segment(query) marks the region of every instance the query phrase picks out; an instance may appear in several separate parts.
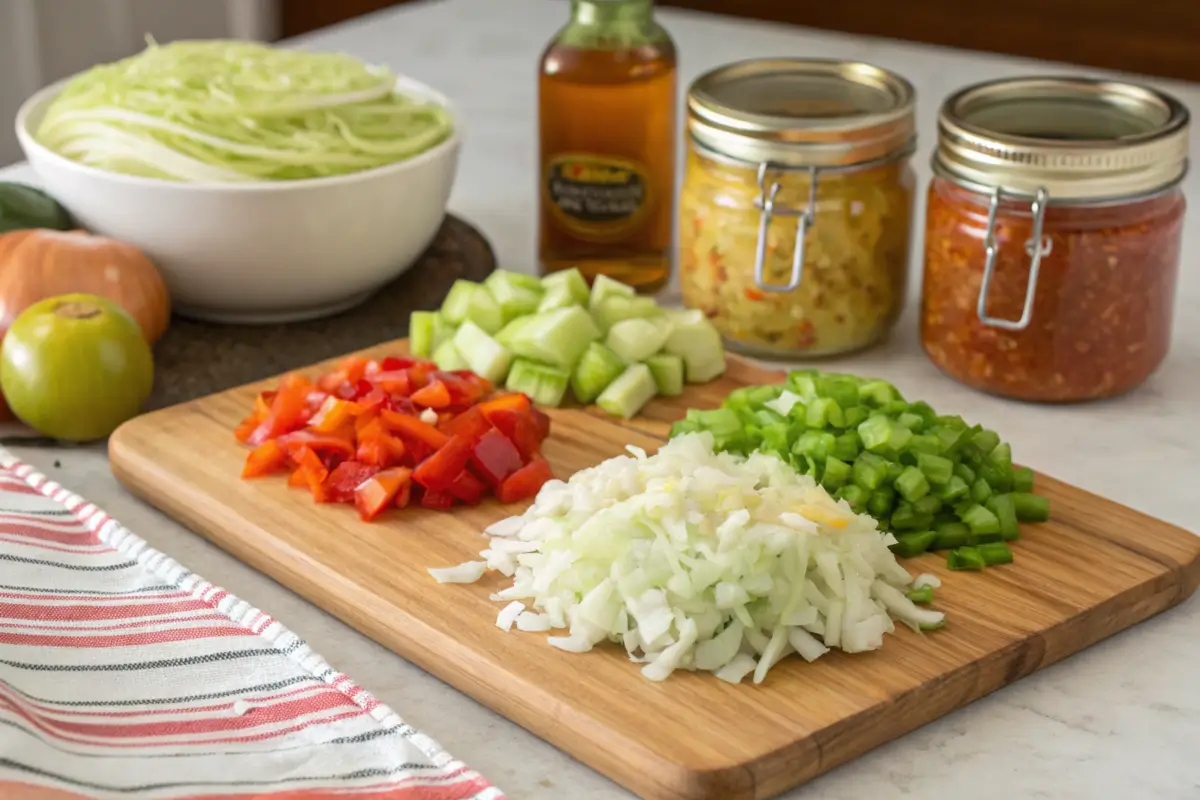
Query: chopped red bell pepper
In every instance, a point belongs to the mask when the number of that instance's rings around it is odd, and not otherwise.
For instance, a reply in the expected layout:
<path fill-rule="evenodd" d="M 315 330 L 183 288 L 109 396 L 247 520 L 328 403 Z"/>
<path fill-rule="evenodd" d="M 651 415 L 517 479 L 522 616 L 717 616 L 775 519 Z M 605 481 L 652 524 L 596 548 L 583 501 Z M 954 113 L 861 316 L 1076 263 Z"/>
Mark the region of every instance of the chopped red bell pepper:
<path fill-rule="evenodd" d="M 431 376 L 437 370 L 434 365 L 422 362 L 417 362 L 406 370 L 409 377 L 409 382 L 412 389 L 414 391 L 423 387 L 430 382 Z"/>
<path fill-rule="evenodd" d="M 249 478 L 258 477 L 282 471 L 288 466 L 288 453 L 274 440 L 269 440 L 260 445 L 250 452 L 245 461 L 241 475 L 242 478 Z"/>
<path fill-rule="evenodd" d="M 536 458 L 527 465 L 516 471 L 506 479 L 497 492 L 497 496 L 501 503 L 513 503 L 533 498 L 545 483 L 555 478 L 549 465 L 544 459 Z"/>
<path fill-rule="evenodd" d="M 412 393 L 413 388 L 411 379 L 408 370 L 396 370 L 394 371 L 381 372 L 369 378 L 373 386 L 381 389 L 389 395 L 408 396 Z"/>
<path fill-rule="evenodd" d="M 466 468 L 471 455 L 472 443 L 464 437 L 455 436 L 449 438 L 446 444 L 420 463 L 414 471 L 413 479 L 427 489 L 439 492 L 449 492 L 455 480 Z"/>
<path fill-rule="evenodd" d="M 321 377 L 318 381 L 318 386 L 324 390 L 331 393 L 343 384 L 355 385 L 364 376 L 369 359 L 357 356 L 351 356 L 342 360 L 333 371 Z"/>
<path fill-rule="evenodd" d="M 388 508 L 415 505 L 444 510 L 459 502 L 474 505 L 491 493 L 502 498 L 528 499 L 551 474 L 538 455 L 541 442 L 549 432 L 549 419 L 522 393 L 495 395 L 492 383 L 468 371 L 443 371 L 430 362 L 406 357 L 363 358 L 358 356 L 343 359 L 334 370 L 313 381 L 299 375 L 288 375 L 275 390 L 258 393 L 248 416 L 234 429 L 238 439 L 254 446 L 242 470 L 246 478 L 270 472 L 286 472 L 289 486 L 309 486 L 315 502 L 353 503 L 364 520 L 374 520 Z"/>
<path fill-rule="evenodd" d="M 386 408 L 390 408 L 391 399 L 388 393 L 379 387 L 375 387 L 369 392 L 353 402 L 358 406 L 360 414 L 374 412 Z"/>
<path fill-rule="evenodd" d="M 242 421 L 235 429 L 235 436 L 239 442 L 244 444 L 248 442 L 251 436 L 257 428 L 261 421 L 255 414 L 251 414 Z"/>
<path fill-rule="evenodd" d="M 522 467 L 525 462 L 513 442 L 497 430 L 492 429 L 479 439 L 473 446 L 471 457 L 471 465 L 479 475 L 493 486 L 500 486 L 508 476 Z"/>
<path fill-rule="evenodd" d="M 268 413 L 248 439 L 249 443 L 256 446 L 282 435 L 298 429 L 304 425 L 307 394 L 312 382 L 300 375 L 287 375 L 272 400 Z"/>
<path fill-rule="evenodd" d="M 329 493 L 333 500 L 340 502 L 352 502 L 357 488 L 380 471 L 378 467 L 364 464 L 354 461 L 344 461 L 331 472 L 323 485 Z"/>
<path fill-rule="evenodd" d="M 361 439 L 364 436 L 376 435 L 387 430 L 384 426 L 378 412 L 364 412 L 356 417 L 354 421 L 354 434 L 357 439 Z"/>
<path fill-rule="evenodd" d="M 449 406 L 469 407 L 481 400 L 486 394 L 483 385 L 465 378 L 459 373 L 439 371 L 432 374 L 433 381 L 444 384 L 450 397 Z M 490 382 L 486 389 L 490 392 Z"/>
<path fill-rule="evenodd" d="M 449 438 L 443 433 L 415 416 L 385 410 L 380 412 L 380 417 L 387 428 L 391 431 L 405 438 L 424 443 L 435 449 L 445 446 Z"/>
<path fill-rule="evenodd" d="M 355 451 L 355 446 L 351 440 L 343 436 L 328 434 L 320 434 L 307 430 L 300 430 L 278 437 L 275 441 L 291 454 L 304 446 L 318 452 L 345 458 L 351 458 Z"/>
<path fill-rule="evenodd" d="M 539 454 L 541 445 L 541 439 L 538 434 L 537 428 L 530 414 L 503 409 L 495 411 L 489 416 L 497 430 L 506 436 L 516 447 L 522 458 L 526 463 Z"/>
<path fill-rule="evenodd" d="M 406 357 L 386 356 L 380 363 L 380 370 L 384 372 L 403 370 L 415 365 L 417 361 L 411 358 Z"/>
<path fill-rule="evenodd" d="M 406 461 L 413 465 L 421 463 L 435 452 L 435 448 L 423 442 L 414 440 L 409 440 L 406 442 L 401 441 L 406 445 L 407 455 Z"/>
<path fill-rule="evenodd" d="M 487 491 L 488 487 L 467 469 L 464 469 L 455 479 L 449 490 L 452 495 L 459 500 L 469 505 L 478 505 Z"/>
<path fill-rule="evenodd" d="M 364 430 L 360 430 L 358 437 L 358 444 L 355 460 L 383 468 L 400 463 L 406 455 L 407 451 L 402 440 L 390 434 L 384 427 L 380 421 L 375 419 Z"/>
<path fill-rule="evenodd" d="M 337 431 L 347 422 L 362 412 L 361 407 L 353 401 L 345 400 L 332 396 L 328 396 L 314 415 L 309 420 L 309 427 L 320 433 L 331 433 Z"/>
<path fill-rule="evenodd" d="M 414 484 L 409 480 L 403 484 L 394 499 L 393 504 L 396 508 L 401 509 L 408 507 L 411 501 Z"/>
<path fill-rule="evenodd" d="M 302 446 L 291 454 L 292 460 L 297 464 L 298 470 L 304 473 L 307 484 L 310 488 L 323 483 L 329 475 L 329 470 L 316 451 L 307 446 Z"/>
<path fill-rule="evenodd" d="M 539 440 L 545 440 L 550 435 L 551 425 L 551 420 L 549 416 L 537 407 L 531 407 L 530 416 Z"/>
<path fill-rule="evenodd" d="M 278 393 L 275 391 L 263 391 L 256 396 L 254 406 L 254 413 L 260 421 L 264 420 L 269 415 L 274 398 Z"/>
<path fill-rule="evenodd" d="M 487 379 L 475 373 L 468 370 L 456 370 L 451 373 L 475 387 L 478 393 L 477 399 L 481 399 L 492 394 L 494 390 L 493 384 Z"/>
<path fill-rule="evenodd" d="M 472 406 L 462 413 L 449 420 L 440 426 L 440 430 L 449 435 L 460 435 L 475 442 L 490 430 L 492 430 L 492 426 L 478 406 Z"/>
<path fill-rule="evenodd" d="M 411 469 L 396 467 L 382 470 L 369 478 L 357 487 L 354 491 L 355 505 L 364 520 L 370 520 L 375 518 L 386 509 L 393 505 L 402 487 L 411 482 Z"/>
<path fill-rule="evenodd" d="M 422 493 L 420 502 L 423 507 L 438 510 L 447 510 L 453 507 L 455 498 L 451 494 L 427 490 Z"/>
<path fill-rule="evenodd" d="M 408 397 L 393 396 L 389 396 L 388 410 L 405 414 L 412 416 L 419 416 L 419 411 Z"/>
<path fill-rule="evenodd" d="M 514 393 L 499 396 L 480 403 L 480 409 L 490 421 L 494 413 L 501 411 L 507 411 L 523 413 L 528 413 L 532 408 L 532 404 L 526 394 Z"/>
<path fill-rule="evenodd" d="M 411 394 L 411 399 L 416 405 L 435 409 L 443 409 L 451 404 L 451 394 L 445 383 L 435 380 Z"/>

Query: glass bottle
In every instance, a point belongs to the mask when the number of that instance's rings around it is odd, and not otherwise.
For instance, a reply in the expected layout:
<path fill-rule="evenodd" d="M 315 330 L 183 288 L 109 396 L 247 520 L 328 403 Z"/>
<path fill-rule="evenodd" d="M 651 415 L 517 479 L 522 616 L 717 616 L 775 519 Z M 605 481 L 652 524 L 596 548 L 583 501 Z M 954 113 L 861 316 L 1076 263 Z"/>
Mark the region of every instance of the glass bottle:
<path fill-rule="evenodd" d="M 590 280 L 601 274 L 634 286 L 639 292 L 653 292 L 666 284 L 669 277 L 675 176 L 676 52 L 670 36 L 653 19 L 653 0 L 572 0 L 572 18 L 543 51 L 539 77 L 539 262 L 543 274 L 576 267 Z"/>

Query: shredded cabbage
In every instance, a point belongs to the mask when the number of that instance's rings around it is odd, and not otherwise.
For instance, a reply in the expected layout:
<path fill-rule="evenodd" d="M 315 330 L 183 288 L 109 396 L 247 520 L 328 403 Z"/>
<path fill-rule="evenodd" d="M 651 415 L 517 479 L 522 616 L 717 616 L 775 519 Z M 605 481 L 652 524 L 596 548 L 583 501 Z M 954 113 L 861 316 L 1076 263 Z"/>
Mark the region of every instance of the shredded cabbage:
<path fill-rule="evenodd" d="M 874 518 L 856 513 L 774 455 L 715 453 L 710 432 L 678 435 L 652 456 L 632 446 L 629 453 L 576 473 L 569 481 L 549 481 L 523 516 L 506 518 L 487 529 L 491 544 L 481 555 L 489 569 L 512 578 L 512 584 L 491 597 L 509 603 L 496 622 L 501 628 L 528 631 L 566 629 L 569 635 L 548 637 L 548 644 L 570 652 L 585 652 L 605 640 L 623 645 L 648 679 L 664 680 L 676 669 L 707 671 L 736 684 L 749 674 L 760 684 L 774 665 L 792 652 L 811 662 L 835 647 L 851 654 L 880 648 L 895 619 L 923 631 L 942 626 L 942 613 L 917 606 L 904 594 L 914 581 L 888 548 L 896 538 L 878 530 Z"/>
<path fill-rule="evenodd" d="M 88 165 L 120 173 L 182 181 L 256 181 L 306 179 L 357 172 L 410 158 L 437 145 L 452 134 L 449 112 L 437 104 L 395 92 L 396 76 L 383 67 L 370 66 L 347 54 L 307 52 L 236 41 L 192 41 L 158 45 L 149 39 L 148 48 L 133 57 L 93 68 L 71 80 L 49 107 L 35 138 L 50 150 Z"/>

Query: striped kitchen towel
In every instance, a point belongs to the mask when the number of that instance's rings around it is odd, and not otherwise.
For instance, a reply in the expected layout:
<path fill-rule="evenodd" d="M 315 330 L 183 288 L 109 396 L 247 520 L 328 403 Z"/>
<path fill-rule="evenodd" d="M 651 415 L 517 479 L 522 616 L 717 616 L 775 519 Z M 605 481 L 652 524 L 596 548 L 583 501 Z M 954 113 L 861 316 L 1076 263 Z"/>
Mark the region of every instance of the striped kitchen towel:
<path fill-rule="evenodd" d="M 106 514 L 0 449 L 0 797 L 4 800 L 72 800 L 98 798 L 221 800 L 347 798 L 374 800 L 499 800 L 504 794 L 337 671 L 278 622 L 153 549 Z"/>

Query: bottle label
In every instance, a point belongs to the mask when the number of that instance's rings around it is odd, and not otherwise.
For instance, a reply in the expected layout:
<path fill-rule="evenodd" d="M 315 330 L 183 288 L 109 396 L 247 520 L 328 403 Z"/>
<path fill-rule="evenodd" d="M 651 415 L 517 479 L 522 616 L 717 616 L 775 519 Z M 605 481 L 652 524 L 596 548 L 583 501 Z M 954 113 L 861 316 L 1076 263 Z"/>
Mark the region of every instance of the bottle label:
<path fill-rule="evenodd" d="M 589 154 L 564 154 L 551 159 L 546 166 L 544 182 L 545 199 L 555 219 L 570 233 L 585 240 L 608 241 L 629 235 L 642 223 L 650 208 L 649 181 L 644 167 L 630 160 Z"/>

